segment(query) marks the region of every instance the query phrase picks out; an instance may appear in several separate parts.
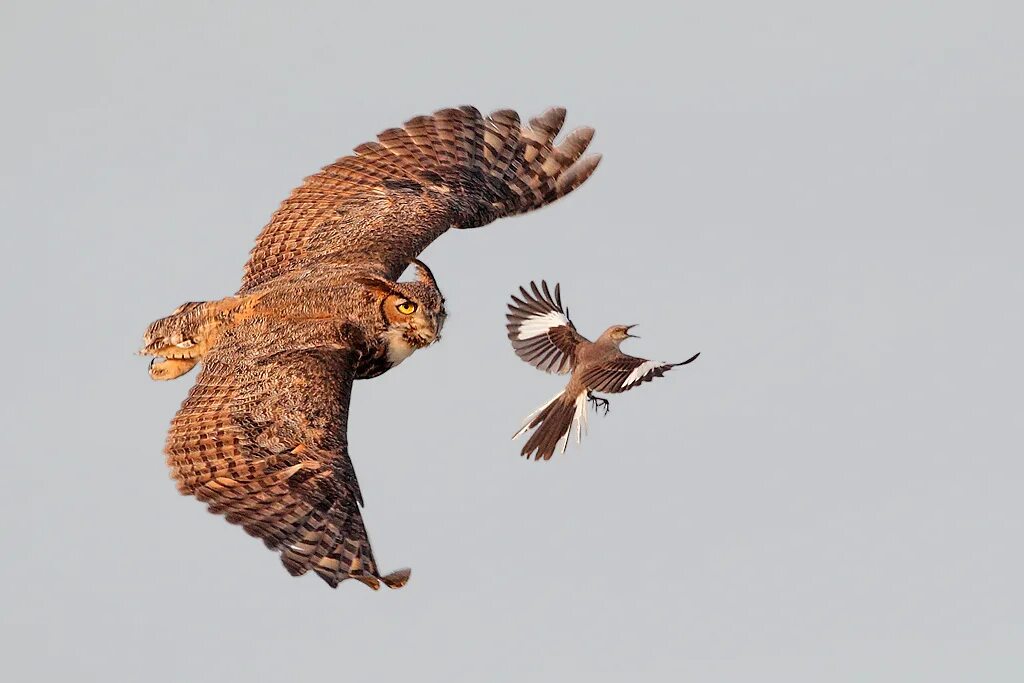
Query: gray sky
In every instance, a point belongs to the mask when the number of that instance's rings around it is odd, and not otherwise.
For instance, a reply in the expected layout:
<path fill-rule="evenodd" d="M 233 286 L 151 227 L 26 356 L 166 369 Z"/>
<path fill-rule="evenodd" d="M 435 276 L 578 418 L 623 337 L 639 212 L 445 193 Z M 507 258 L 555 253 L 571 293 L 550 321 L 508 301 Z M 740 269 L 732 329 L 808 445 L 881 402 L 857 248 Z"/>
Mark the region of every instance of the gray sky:
<path fill-rule="evenodd" d="M 701 681 L 1019 681 L 1024 671 L 1022 384 L 1024 38 L 1019 3 L 735 2 L 592 6 L 367 7 L 168 3 L 161 9 L 129 3 L 4 3 L 0 18 L 5 354 L 0 650 L 11 680 L 281 680 L 566 681 L 677 680 L 680 673 Z M 236 289 L 251 242 L 278 203 L 304 175 L 412 115 L 462 103 L 532 115 L 555 103 L 569 108 L 568 126 L 593 124 L 604 163 L 584 188 L 544 211 L 442 238 L 425 253 L 450 302 L 444 341 L 380 379 L 356 384 L 350 430 L 352 454 L 366 499 L 365 517 L 381 568 L 414 567 L 407 589 L 374 593 L 351 581 L 333 592 L 315 577 L 292 579 L 263 545 L 174 491 L 161 452 L 167 425 L 192 380 L 152 384 L 135 352 L 146 324 L 187 300 L 223 297 Z M 503 333 L 507 294 L 535 276 L 559 281 L 580 331 L 594 335 L 611 323 L 640 323 L 632 354 L 679 361 L 700 350 L 699 361 L 616 399 L 580 447 L 549 463 L 524 462 L 509 438 L 523 416 L 555 392 L 560 381 L 517 360 Z"/>

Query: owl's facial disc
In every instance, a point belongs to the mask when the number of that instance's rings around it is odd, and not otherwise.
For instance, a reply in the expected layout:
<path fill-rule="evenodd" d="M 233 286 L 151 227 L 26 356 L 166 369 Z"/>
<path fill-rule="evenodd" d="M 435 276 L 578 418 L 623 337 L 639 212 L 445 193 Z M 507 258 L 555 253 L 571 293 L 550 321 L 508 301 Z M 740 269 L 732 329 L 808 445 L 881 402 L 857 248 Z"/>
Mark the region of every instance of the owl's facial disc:
<path fill-rule="evenodd" d="M 389 324 L 389 336 L 393 339 L 400 337 L 404 343 L 414 348 L 422 348 L 436 341 L 440 330 L 437 312 L 431 311 L 425 306 L 418 302 L 399 294 L 395 294 L 385 301 L 384 310 Z"/>

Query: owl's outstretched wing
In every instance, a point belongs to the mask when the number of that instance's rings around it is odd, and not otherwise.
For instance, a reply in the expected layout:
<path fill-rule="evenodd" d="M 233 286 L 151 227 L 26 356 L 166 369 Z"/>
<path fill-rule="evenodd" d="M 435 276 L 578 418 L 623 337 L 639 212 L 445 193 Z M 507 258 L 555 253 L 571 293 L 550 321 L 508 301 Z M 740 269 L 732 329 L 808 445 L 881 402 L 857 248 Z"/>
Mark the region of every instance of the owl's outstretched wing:
<path fill-rule="evenodd" d="M 662 376 L 672 368 L 690 363 L 698 357 L 699 353 L 680 363 L 669 363 L 661 361 L 653 361 L 621 354 L 601 364 L 588 369 L 579 378 L 589 390 L 607 393 L 620 393 L 631 389 L 643 383 Z"/>
<path fill-rule="evenodd" d="M 409 577 L 408 569 L 380 576 L 360 513 L 362 499 L 347 447 L 347 419 L 352 382 L 354 354 L 345 348 L 294 350 L 272 353 L 258 330 L 244 324 L 230 331 L 205 359 L 203 370 L 173 421 L 166 445 L 167 460 L 180 491 L 207 503 L 211 512 L 221 514 L 279 553 L 286 569 L 295 576 L 313 570 L 332 587 L 352 577 L 375 589 L 382 583 L 399 588 Z"/>
<path fill-rule="evenodd" d="M 587 340 L 577 332 L 561 302 L 560 285 L 556 284 L 553 296 L 545 280 L 539 289 L 535 282 L 530 282 L 531 292 L 520 286 L 521 299 L 512 295 L 512 303 L 508 304 L 507 325 L 508 336 L 516 353 L 521 359 L 546 372 L 558 374 L 569 372 L 575 366 L 575 354 L 578 343 Z"/>
<path fill-rule="evenodd" d="M 564 121 L 565 109 L 553 108 L 522 126 L 516 111 L 498 110 L 485 118 L 475 108 L 466 106 L 412 119 L 403 126 L 379 133 L 378 140 L 355 147 L 355 154 L 341 158 L 310 177 L 285 200 L 258 237 L 245 270 L 241 292 L 247 291 L 288 271 L 326 260 L 377 267 L 386 278 L 397 278 L 411 259 L 449 228 L 474 228 L 501 217 L 526 212 L 553 202 L 582 184 L 598 165 L 600 155 L 582 156 L 595 132 L 590 128 L 575 129 L 557 145 L 553 143 Z"/>

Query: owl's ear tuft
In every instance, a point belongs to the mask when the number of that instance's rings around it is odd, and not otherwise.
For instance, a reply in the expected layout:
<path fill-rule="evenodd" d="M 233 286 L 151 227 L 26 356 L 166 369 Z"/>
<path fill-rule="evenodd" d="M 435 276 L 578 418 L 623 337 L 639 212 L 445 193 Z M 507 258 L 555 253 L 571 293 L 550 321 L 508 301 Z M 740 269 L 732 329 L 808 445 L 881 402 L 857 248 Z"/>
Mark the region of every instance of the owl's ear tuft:
<path fill-rule="evenodd" d="M 436 291 L 440 292 L 439 288 L 432 272 L 426 264 L 419 260 L 414 258 L 409 262 L 416 268 L 417 281 L 423 284 L 427 284 Z"/>
<path fill-rule="evenodd" d="M 386 279 L 370 276 L 354 277 L 354 281 L 378 293 L 384 297 L 395 295 L 402 296 L 402 294 L 393 288 L 393 286 Z"/>

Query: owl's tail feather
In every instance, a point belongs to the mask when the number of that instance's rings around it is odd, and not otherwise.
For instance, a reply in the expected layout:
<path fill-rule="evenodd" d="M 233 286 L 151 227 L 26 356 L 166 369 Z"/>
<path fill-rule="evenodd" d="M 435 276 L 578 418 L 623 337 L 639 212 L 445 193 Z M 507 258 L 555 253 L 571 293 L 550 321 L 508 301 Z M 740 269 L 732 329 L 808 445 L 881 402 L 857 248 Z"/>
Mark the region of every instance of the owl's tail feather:
<path fill-rule="evenodd" d="M 188 302 L 178 307 L 171 315 L 157 320 L 150 324 L 144 336 L 144 344 L 139 354 L 156 357 L 148 369 L 153 380 L 171 380 L 185 374 L 197 364 L 226 330 L 242 316 L 252 310 L 258 297 L 244 297 L 229 297 L 218 301 L 206 302 Z"/>
<path fill-rule="evenodd" d="M 531 455 L 536 459 L 550 459 L 561 442 L 561 453 L 565 451 L 574 426 L 576 430 L 577 443 L 580 442 L 587 425 L 587 392 L 584 390 L 574 395 L 567 392 L 561 392 L 526 418 L 521 428 L 513 437 L 513 440 L 530 429 L 535 429 L 522 449 L 521 454 L 529 459 Z"/>
<path fill-rule="evenodd" d="M 355 149 L 358 156 L 347 160 L 350 174 L 357 177 L 362 169 L 369 185 L 380 181 L 371 171 L 374 165 L 387 166 L 394 178 L 405 178 L 416 183 L 426 180 L 432 185 L 465 195 L 462 212 L 453 225 L 458 228 L 480 227 L 500 217 L 532 211 L 565 196 L 587 180 L 599 164 L 601 155 L 583 156 L 595 133 L 594 128 L 582 127 L 569 133 L 556 145 L 555 140 L 565 120 L 566 110 L 560 107 L 551 108 L 523 125 L 517 113 L 511 110 L 494 111 L 485 119 L 475 107 L 461 106 L 410 119 L 403 127 L 386 130 L 378 135 L 378 142 L 361 145 Z"/>
<path fill-rule="evenodd" d="M 268 548 L 279 551 L 286 570 L 295 577 L 312 570 L 333 588 L 346 579 L 355 579 L 375 590 L 383 584 L 391 588 L 400 588 L 409 580 L 412 571 L 406 568 L 381 576 L 378 571 L 355 498 L 345 497 L 330 504 L 308 495 L 333 478 L 333 468 L 317 461 L 304 461 L 269 473 L 266 468 L 254 467 L 254 476 L 217 477 L 196 488 L 194 493 L 198 499 L 207 503 L 211 512 L 225 515 L 229 522 L 241 525 L 251 535 L 263 539 Z"/>

